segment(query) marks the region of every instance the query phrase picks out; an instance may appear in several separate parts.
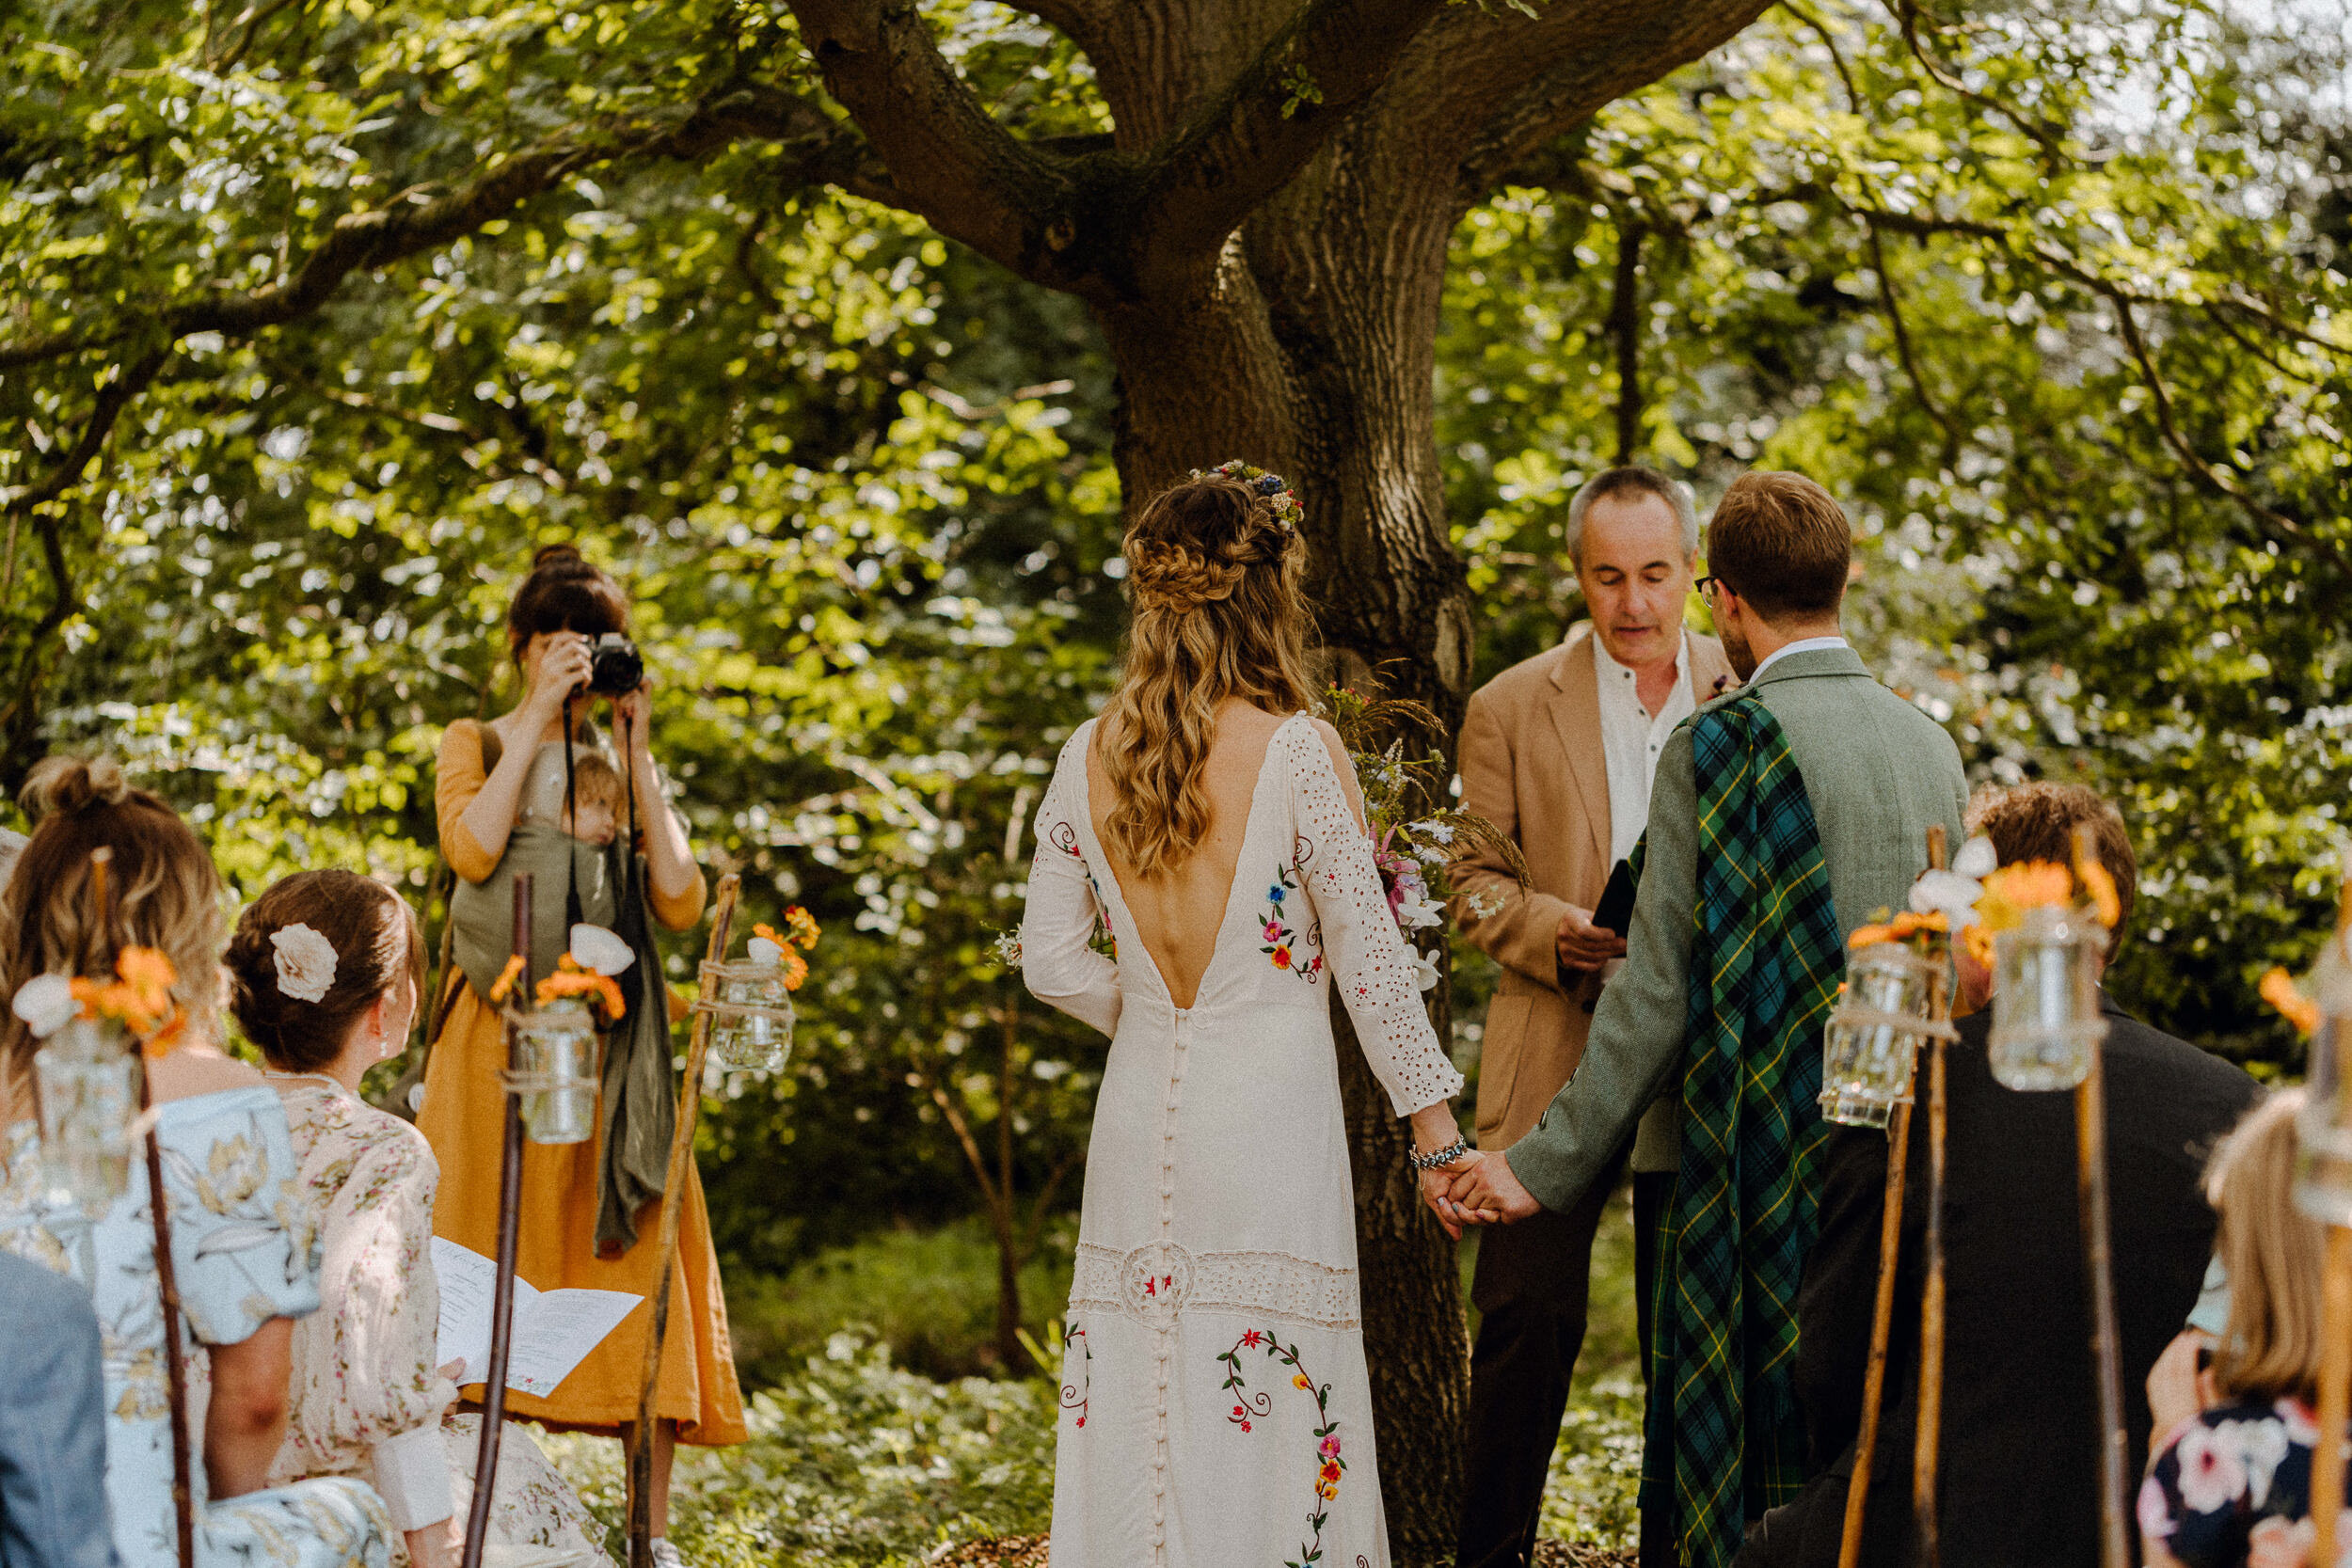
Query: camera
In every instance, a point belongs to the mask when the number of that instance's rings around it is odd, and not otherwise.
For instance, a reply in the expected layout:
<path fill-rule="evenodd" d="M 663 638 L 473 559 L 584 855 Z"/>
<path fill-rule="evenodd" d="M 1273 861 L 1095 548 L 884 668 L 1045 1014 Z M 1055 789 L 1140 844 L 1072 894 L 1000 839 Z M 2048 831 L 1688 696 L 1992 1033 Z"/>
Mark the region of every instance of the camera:
<path fill-rule="evenodd" d="M 644 667 L 641 655 L 631 641 L 618 632 L 609 632 L 598 637 L 592 648 L 590 677 L 587 688 L 588 693 L 607 697 L 619 697 L 635 690 L 644 680 Z"/>

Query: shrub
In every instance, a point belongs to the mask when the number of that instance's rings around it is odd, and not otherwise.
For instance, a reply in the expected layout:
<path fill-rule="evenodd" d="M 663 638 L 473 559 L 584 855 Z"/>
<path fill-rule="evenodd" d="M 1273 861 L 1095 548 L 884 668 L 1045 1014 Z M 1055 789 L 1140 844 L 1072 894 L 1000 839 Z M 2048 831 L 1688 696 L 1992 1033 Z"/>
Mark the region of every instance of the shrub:
<path fill-rule="evenodd" d="M 895 1364 L 943 1381 L 975 1375 L 1033 1375 L 1034 1364 L 1002 1367 L 995 1352 L 996 1256 L 988 1229 L 976 1218 L 928 1231 L 890 1229 L 808 1259 L 784 1276 L 730 1276 L 726 1282 L 728 1308 L 739 1375 L 748 1389 L 788 1382 L 847 1327 L 886 1346 Z M 1029 1333 L 1046 1342 L 1045 1323 L 1061 1317 L 1068 1296 L 1073 1239 L 1068 1225 L 1049 1231 L 1039 1254 L 1022 1270 L 1023 1305 Z"/>
<path fill-rule="evenodd" d="M 968 1378 L 943 1384 L 894 1366 L 886 1347 L 844 1332 L 805 1363 L 800 1375 L 751 1397 L 747 1443 L 723 1449 L 680 1449 L 673 1481 L 670 1537 L 694 1568 L 898 1568 L 921 1562 L 945 1544 L 1045 1530 L 1050 1522 L 1056 1397 L 1047 1384 Z M 616 1560 L 626 1561 L 625 1479 L 618 1443 L 578 1434 L 548 1433 L 539 1440 L 609 1531 Z"/>

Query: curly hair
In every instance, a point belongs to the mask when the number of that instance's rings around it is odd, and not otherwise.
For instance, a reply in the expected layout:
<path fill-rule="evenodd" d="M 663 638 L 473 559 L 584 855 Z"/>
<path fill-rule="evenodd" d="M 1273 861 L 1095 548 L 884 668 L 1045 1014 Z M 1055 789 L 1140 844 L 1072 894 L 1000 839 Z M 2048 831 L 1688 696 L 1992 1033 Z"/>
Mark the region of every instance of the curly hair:
<path fill-rule="evenodd" d="M 160 949 L 178 975 L 172 993 L 199 1036 L 216 1032 L 225 889 L 202 844 L 167 801 L 129 784 L 114 759 L 52 756 L 34 766 L 19 801 L 36 826 L 0 900 L 0 989 L 11 999 L 19 987 L 42 973 L 84 977 L 109 974 L 119 950 L 130 944 Z M 36 1043 L 28 1027 L 11 1014 L 0 1014 L 0 1061 L 10 1075 L 28 1067 Z M 102 929 L 89 886 L 93 850 L 111 850 L 107 920 Z"/>
<path fill-rule="evenodd" d="M 420 997 L 425 982 L 424 946 L 417 917 L 406 901 L 375 879 L 343 869 L 299 872 L 272 884 L 240 917 L 224 958 L 230 982 L 230 1009 L 246 1036 L 278 1071 L 322 1071 L 339 1057 L 355 1024 L 369 1008 L 405 980 Z M 338 958 L 332 983 L 315 1002 L 289 997 L 279 986 L 274 934 L 294 924 L 310 927 L 334 947 Z"/>
<path fill-rule="evenodd" d="M 1188 859 L 1208 832 L 1210 809 L 1202 780 L 1216 709 L 1227 697 L 1237 697 L 1271 712 L 1294 712 L 1312 706 L 1304 651 L 1312 622 L 1301 591 L 1305 546 L 1296 531 L 1279 521 L 1271 500 L 1240 480 L 1212 474 L 1177 485 L 1148 501 L 1130 525 L 1122 546 L 1132 587 L 1132 619 L 1121 673 L 1098 735 L 1102 760 L 1115 798 L 1103 834 L 1114 854 L 1145 879 L 1170 872 Z"/>

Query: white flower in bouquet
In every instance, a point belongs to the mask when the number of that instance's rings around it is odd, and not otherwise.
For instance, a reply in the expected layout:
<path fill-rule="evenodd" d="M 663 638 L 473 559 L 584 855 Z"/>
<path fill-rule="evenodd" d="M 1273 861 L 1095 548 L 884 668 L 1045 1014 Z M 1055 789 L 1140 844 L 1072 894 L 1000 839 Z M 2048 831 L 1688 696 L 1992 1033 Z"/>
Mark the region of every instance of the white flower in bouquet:
<path fill-rule="evenodd" d="M 625 941 L 608 928 L 581 922 L 571 927 L 569 934 L 569 955 L 583 970 L 611 978 L 622 974 L 634 962 L 636 955 Z"/>
<path fill-rule="evenodd" d="M 1436 988 L 1439 981 L 1440 974 L 1437 958 L 1434 954 L 1415 949 L 1412 954 L 1415 966 L 1417 986 L 1421 991 L 1426 992 Z"/>
<path fill-rule="evenodd" d="M 34 1037 L 44 1040 L 72 1021 L 80 1007 L 72 993 L 71 980 L 63 974 L 44 974 L 28 980 L 17 990 L 11 1003 L 11 1012 L 27 1025 Z"/>
<path fill-rule="evenodd" d="M 1442 924 L 1442 913 L 1439 908 L 1423 897 L 1408 896 L 1395 904 L 1395 913 L 1401 927 L 1407 930 L 1432 927 Z"/>
<path fill-rule="evenodd" d="M 1023 960 L 1023 950 L 1020 933 L 1016 930 L 1002 931 L 995 937 L 993 945 L 999 961 L 1009 967 L 1019 967 Z"/>
<path fill-rule="evenodd" d="M 1452 826 L 1438 819 L 1433 818 L 1409 824 L 1408 832 L 1419 839 L 1426 839 L 1439 845 L 1451 845 L 1454 836 L 1454 831 Z"/>

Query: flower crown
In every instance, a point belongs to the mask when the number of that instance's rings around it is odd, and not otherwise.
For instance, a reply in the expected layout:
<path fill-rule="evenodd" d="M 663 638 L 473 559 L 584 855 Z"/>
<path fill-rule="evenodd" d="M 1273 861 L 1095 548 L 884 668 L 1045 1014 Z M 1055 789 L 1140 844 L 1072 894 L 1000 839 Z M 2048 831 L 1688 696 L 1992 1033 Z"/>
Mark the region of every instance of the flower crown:
<path fill-rule="evenodd" d="M 1240 480 L 1259 495 L 1269 499 L 1276 523 L 1287 531 L 1295 532 L 1304 521 L 1303 509 L 1286 483 L 1279 476 L 1238 459 L 1221 464 L 1206 474 L 1197 469 L 1191 471 L 1191 479 L 1200 480 L 1215 475 Z"/>

